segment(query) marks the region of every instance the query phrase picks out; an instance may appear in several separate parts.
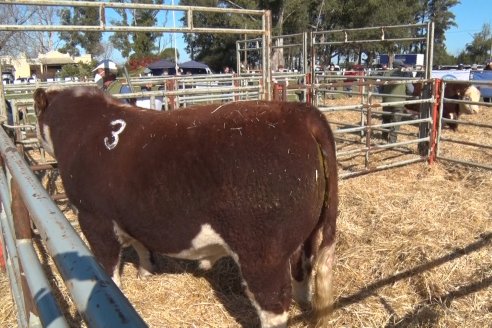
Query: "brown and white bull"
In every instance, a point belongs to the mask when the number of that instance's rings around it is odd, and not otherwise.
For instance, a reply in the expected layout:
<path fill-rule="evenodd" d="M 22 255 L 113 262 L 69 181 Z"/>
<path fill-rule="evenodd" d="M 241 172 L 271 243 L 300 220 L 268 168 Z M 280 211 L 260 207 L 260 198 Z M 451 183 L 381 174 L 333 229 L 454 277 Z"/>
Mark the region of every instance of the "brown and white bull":
<path fill-rule="evenodd" d="M 299 302 L 312 301 L 318 322 L 324 321 L 332 306 L 332 268 L 334 256 L 337 203 L 337 169 L 333 134 L 321 112 L 307 104 L 253 101 L 203 106 L 168 112 L 145 111 L 123 104 L 94 88 L 78 87 L 55 91 L 36 90 L 34 95 L 40 142 L 57 159 L 66 194 L 78 210 L 80 226 L 88 241 L 95 256 L 107 272 L 119 284 L 120 248 L 131 244 L 138 252 L 142 275 L 153 271 L 149 252 L 156 252 L 183 259 L 199 260 L 202 268 L 210 268 L 220 257 L 231 256 L 239 266 L 247 295 L 257 310 L 263 327 L 286 327 L 291 295 Z"/>
<path fill-rule="evenodd" d="M 448 99 L 463 100 L 473 102 L 479 102 L 481 95 L 479 89 L 467 82 L 447 83 L 444 90 L 444 97 Z M 479 112 L 480 107 L 474 104 L 470 104 L 443 102 L 442 118 L 457 120 L 463 114 L 475 114 Z M 414 89 L 413 96 L 421 98 L 424 84 L 419 82 L 420 83 L 414 83 Z M 406 109 L 417 112 L 421 109 L 419 104 L 409 104 L 405 105 Z M 447 122 L 446 124 L 451 130 L 455 131 L 458 127 L 458 123 L 452 122 Z"/>

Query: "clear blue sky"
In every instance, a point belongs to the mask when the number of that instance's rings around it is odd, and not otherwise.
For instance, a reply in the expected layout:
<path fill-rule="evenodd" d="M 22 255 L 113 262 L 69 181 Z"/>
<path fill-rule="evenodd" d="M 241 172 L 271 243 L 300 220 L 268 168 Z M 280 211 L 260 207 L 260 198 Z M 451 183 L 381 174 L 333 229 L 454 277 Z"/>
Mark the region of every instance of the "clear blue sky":
<path fill-rule="evenodd" d="M 455 16 L 455 20 L 457 27 L 450 28 L 446 33 L 446 47 L 449 54 L 458 55 L 461 51 L 465 49 L 466 45 L 472 42 L 474 34 L 480 32 L 484 24 L 492 24 L 492 0 L 460 0 L 461 3 L 451 8 L 451 10 Z"/>

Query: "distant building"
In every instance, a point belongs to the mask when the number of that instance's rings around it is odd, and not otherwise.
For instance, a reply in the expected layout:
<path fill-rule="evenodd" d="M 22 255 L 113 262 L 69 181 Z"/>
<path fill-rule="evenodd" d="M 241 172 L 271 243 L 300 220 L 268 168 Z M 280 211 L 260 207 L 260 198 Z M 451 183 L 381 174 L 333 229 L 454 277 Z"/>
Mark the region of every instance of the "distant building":
<path fill-rule="evenodd" d="M 38 54 L 38 57 L 33 59 L 27 57 L 24 53 L 20 54 L 16 59 L 11 56 L 0 56 L 0 61 L 2 65 L 2 70 L 6 70 L 12 72 L 16 79 L 25 78 L 29 78 L 35 74 L 38 78 L 46 79 L 49 78 L 55 78 L 58 71 L 62 69 L 64 65 L 80 63 L 90 64 L 92 60 L 92 55 L 88 54 L 81 56 L 72 57 L 68 54 L 64 54 L 57 51 L 51 51 L 45 54 Z"/>

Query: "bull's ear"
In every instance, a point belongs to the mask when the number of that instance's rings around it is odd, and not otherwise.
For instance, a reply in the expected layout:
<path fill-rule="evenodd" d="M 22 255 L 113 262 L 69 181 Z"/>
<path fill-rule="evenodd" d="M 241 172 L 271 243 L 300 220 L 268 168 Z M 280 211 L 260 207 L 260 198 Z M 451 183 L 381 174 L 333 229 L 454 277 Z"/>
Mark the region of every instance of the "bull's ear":
<path fill-rule="evenodd" d="M 37 88 L 34 93 L 33 95 L 35 111 L 36 112 L 36 116 L 38 116 L 45 110 L 48 105 L 48 101 L 47 97 L 46 92 L 45 90 L 41 88 Z"/>

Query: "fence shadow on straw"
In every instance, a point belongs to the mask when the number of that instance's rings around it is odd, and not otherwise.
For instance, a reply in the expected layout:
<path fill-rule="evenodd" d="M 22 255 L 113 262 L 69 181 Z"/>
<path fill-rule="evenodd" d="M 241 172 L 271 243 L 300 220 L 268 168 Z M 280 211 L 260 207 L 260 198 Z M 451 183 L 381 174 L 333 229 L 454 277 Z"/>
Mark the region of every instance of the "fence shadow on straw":
<path fill-rule="evenodd" d="M 348 296 L 342 297 L 335 302 L 334 308 L 339 309 L 367 298 L 375 295 L 376 290 L 387 285 L 391 285 L 400 280 L 406 279 L 432 269 L 438 266 L 469 254 L 489 245 L 492 244 L 492 232 L 487 232 L 480 235 L 479 240 L 465 247 L 457 248 L 451 253 L 411 269 L 375 282 L 367 286 L 356 293 Z M 444 296 L 450 299 L 463 296 L 469 294 L 462 291 L 460 293 L 454 292 Z M 485 281 L 481 282 L 484 284 L 483 288 L 491 284 L 484 280 Z M 472 286 L 473 288 L 472 292 L 477 288 Z"/>

